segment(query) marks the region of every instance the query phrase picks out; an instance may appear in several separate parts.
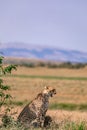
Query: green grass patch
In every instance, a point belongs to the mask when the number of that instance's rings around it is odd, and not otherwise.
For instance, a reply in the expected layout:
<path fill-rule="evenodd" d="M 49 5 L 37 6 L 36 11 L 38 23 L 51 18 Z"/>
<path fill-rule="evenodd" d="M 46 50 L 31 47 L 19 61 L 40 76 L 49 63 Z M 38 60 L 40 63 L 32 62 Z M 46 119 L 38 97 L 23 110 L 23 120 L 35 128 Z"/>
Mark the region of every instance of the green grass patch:
<path fill-rule="evenodd" d="M 29 101 L 25 100 L 23 101 L 12 101 L 8 104 L 18 106 L 23 106 L 29 103 Z"/>
<path fill-rule="evenodd" d="M 10 105 L 23 106 L 25 103 L 26 102 L 18 101 L 12 101 L 11 100 Z"/>
<path fill-rule="evenodd" d="M 69 121 L 65 123 L 63 127 L 63 130 L 87 130 L 87 126 L 86 122 L 83 121 L 78 123 L 76 122 L 69 122 Z"/>
<path fill-rule="evenodd" d="M 72 104 L 68 103 L 70 104 L 66 103 L 68 104 L 64 103 L 54 103 L 52 104 L 51 104 L 49 108 L 52 109 L 57 109 L 70 110 L 76 110 L 87 111 L 87 104 Z"/>
<path fill-rule="evenodd" d="M 23 101 L 8 101 L 3 104 L 4 105 L 10 105 L 21 106 L 25 105 L 30 102 L 26 100 Z"/>
<path fill-rule="evenodd" d="M 12 77 L 25 78 L 29 78 L 36 79 L 34 78 L 47 79 L 52 79 L 65 80 L 87 80 L 87 77 L 68 77 L 54 76 L 46 76 L 32 75 L 5 75 L 8 77 Z"/>
<path fill-rule="evenodd" d="M 64 110 L 68 110 L 73 111 L 74 110 L 87 111 L 87 104 L 80 104 L 66 103 L 53 103 L 49 105 L 49 109 L 55 110 L 59 109 Z M 3 105 L 5 105 L 9 104 L 10 105 L 20 106 L 24 106 L 30 102 L 26 100 L 22 101 L 11 101 L 6 104 Z"/>

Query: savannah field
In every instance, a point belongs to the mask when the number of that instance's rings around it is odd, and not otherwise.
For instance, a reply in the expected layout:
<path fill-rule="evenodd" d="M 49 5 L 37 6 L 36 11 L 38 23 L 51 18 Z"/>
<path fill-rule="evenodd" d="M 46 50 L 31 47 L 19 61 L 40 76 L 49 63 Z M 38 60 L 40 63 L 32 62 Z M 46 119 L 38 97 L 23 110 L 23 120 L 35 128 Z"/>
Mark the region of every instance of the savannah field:
<path fill-rule="evenodd" d="M 50 104 L 49 109 L 47 113 L 48 114 L 58 123 L 61 124 L 61 122 L 72 121 L 79 122 L 83 121 L 87 122 L 87 67 L 79 69 L 76 69 L 56 68 L 38 67 L 33 68 L 23 67 L 18 66 L 16 71 L 13 71 L 11 75 L 7 75 L 3 77 L 4 83 L 11 86 L 11 88 L 10 92 L 13 97 L 12 103 L 10 104 L 14 106 L 12 110 L 15 114 L 16 112 L 15 119 L 25 105 L 26 104 L 35 98 L 36 95 L 43 90 L 44 86 L 46 86 L 46 85 L 54 87 L 56 89 L 57 93 L 54 97 L 50 99 Z"/>

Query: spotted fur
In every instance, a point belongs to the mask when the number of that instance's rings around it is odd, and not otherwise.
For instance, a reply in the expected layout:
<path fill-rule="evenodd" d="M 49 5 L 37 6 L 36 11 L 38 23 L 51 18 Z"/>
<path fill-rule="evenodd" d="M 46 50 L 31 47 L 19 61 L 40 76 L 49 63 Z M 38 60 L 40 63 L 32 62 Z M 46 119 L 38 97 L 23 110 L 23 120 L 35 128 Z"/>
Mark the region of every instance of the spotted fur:
<path fill-rule="evenodd" d="M 24 126 L 29 127 L 29 126 L 34 124 L 35 125 L 42 127 L 44 126 L 45 116 L 48 109 L 49 103 L 49 97 L 52 97 L 55 93 L 56 95 L 56 90 L 51 87 L 45 87 L 43 91 L 37 95 L 37 97 L 32 101 L 30 102 L 32 103 L 27 104 L 22 111 L 18 117 L 18 121 L 20 121 Z"/>

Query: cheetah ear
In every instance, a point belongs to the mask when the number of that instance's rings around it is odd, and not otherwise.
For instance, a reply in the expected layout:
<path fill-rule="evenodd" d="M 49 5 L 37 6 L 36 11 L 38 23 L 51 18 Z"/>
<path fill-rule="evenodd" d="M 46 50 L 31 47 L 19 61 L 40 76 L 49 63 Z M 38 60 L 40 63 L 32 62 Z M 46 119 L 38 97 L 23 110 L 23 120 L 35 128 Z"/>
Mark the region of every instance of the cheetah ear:
<path fill-rule="evenodd" d="M 45 86 L 44 89 L 48 89 L 48 86 Z"/>

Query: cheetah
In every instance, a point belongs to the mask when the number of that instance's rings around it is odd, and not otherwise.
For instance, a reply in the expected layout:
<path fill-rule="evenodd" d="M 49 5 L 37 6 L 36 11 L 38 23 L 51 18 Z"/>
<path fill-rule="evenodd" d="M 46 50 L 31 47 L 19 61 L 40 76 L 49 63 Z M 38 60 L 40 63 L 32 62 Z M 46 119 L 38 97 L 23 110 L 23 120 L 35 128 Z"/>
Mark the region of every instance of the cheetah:
<path fill-rule="evenodd" d="M 35 127 L 44 127 L 45 116 L 48 109 L 49 103 L 49 98 L 56 94 L 56 89 L 52 88 L 53 87 L 46 86 L 42 92 L 38 94 L 36 98 L 26 105 L 19 115 L 18 117 L 18 121 L 26 127 L 34 126 Z"/>

